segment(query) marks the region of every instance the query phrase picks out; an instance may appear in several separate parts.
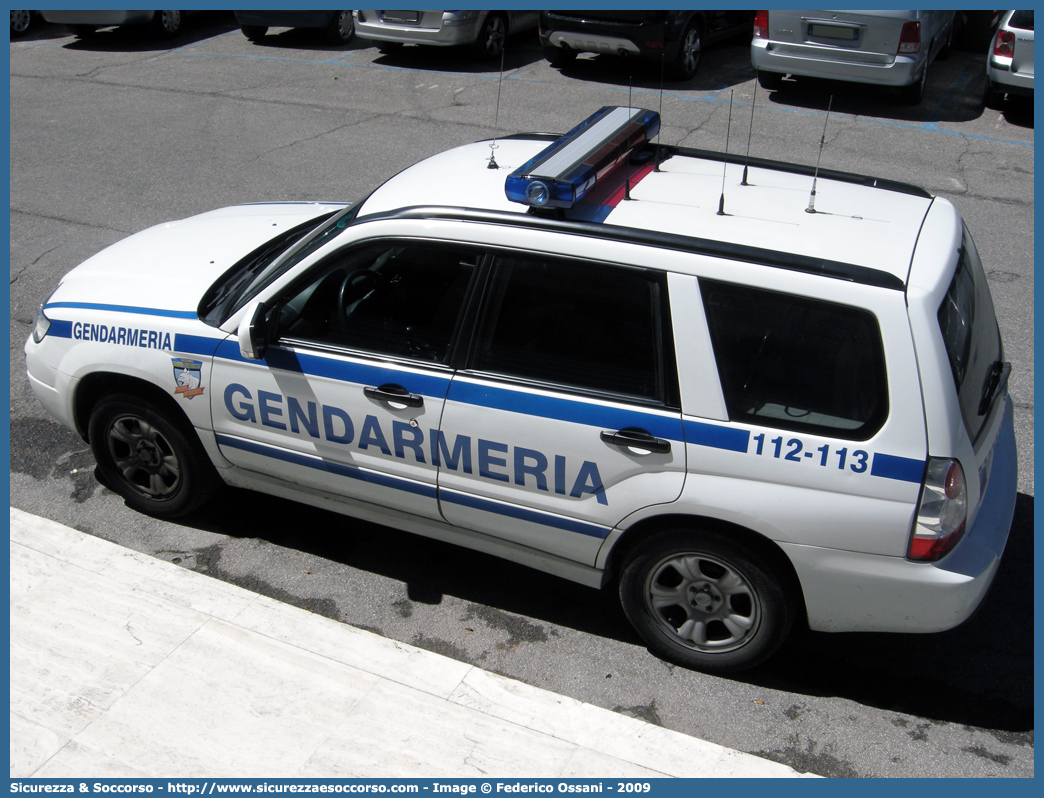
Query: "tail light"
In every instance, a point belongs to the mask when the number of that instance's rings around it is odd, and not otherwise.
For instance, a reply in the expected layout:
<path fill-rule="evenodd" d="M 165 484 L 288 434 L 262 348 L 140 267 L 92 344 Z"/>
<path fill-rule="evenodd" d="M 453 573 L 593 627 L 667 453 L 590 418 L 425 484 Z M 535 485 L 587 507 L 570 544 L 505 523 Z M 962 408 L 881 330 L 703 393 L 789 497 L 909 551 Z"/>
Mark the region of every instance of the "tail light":
<path fill-rule="evenodd" d="M 754 38 L 769 39 L 768 17 L 769 12 L 766 10 L 758 10 L 755 16 L 753 34 Z"/>
<path fill-rule="evenodd" d="M 963 536 L 966 526 L 968 501 L 965 477 L 960 463 L 953 459 L 930 458 L 927 466 L 918 513 L 911 537 L 908 553 L 909 559 L 921 561 L 937 561 L 953 549 Z"/>
<path fill-rule="evenodd" d="M 1013 32 L 1003 30 L 998 32 L 995 38 L 992 54 L 997 57 L 1012 58 L 1014 53 L 1015 36 Z"/>
<path fill-rule="evenodd" d="M 915 54 L 919 52 L 921 48 L 921 27 L 919 21 L 912 21 L 904 24 L 901 34 L 897 54 Z"/>

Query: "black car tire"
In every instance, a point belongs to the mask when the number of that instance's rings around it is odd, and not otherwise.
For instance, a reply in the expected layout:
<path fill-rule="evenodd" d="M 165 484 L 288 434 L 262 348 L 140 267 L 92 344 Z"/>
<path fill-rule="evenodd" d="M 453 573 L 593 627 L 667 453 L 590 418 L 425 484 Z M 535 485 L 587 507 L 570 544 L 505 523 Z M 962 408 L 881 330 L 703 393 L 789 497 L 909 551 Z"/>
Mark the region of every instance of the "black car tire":
<path fill-rule="evenodd" d="M 782 88 L 783 82 L 785 76 L 781 73 L 768 72 L 761 70 L 757 70 L 757 79 L 760 87 L 766 90 L 778 90 Z"/>
<path fill-rule="evenodd" d="M 506 17 L 499 13 L 491 12 L 487 16 L 476 40 L 470 46 L 471 54 L 476 60 L 483 61 L 491 60 L 499 56 L 503 50 L 506 42 L 507 30 L 507 24 Z"/>
<path fill-rule="evenodd" d="M 1003 103 L 1004 96 L 1004 92 L 997 89 L 995 84 L 987 76 L 983 95 L 983 104 L 985 108 L 996 110 L 1000 108 Z"/>
<path fill-rule="evenodd" d="M 909 105 L 919 105 L 923 100 L 925 95 L 925 91 L 929 69 L 927 62 L 921 73 L 919 80 L 908 86 L 903 87 L 900 91 L 901 98 L 903 102 Z"/>
<path fill-rule="evenodd" d="M 241 25 L 241 31 L 248 40 L 255 42 L 259 41 L 264 38 L 267 32 L 268 28 L 267 26 L 254 25 Z"/>
<path fill-rule="evenodd" d="M 621 602 L 628 619 L 653 653 L 671 662 L 694 669 L 711 672 L 732 672 L 752 668 L 771 656 L 784 641 L 794 620 L 794 604 L 787 589 L 765 557 L 718 533 L 688 529 L 676 529 L 657 533 L 641 542 L 626 556 L 619 584 Z"/>
<path fill-rule="evenodd" d="M 679 50 L 674 60 L 668 67 L 669 76 L 674 79 L 681 80 L 688 80 L 695 76 L 699 66 L 702 50 L 702 33 L 698 23 L 693 21 L 686 27 L 679 42 Z"/>
<path fill-rule="evenodd" d="M 130 394 L 113 394 L 100 399 L 91 413 L 88 431 L 89 441 L 98 465 L 101 482 L 122 496 L 132 508 L 155 517 L 170 518 L 182 516 L 198 508 L 212 496 L 220 484 L 220 479 L 194 431 L 185 418 L 174 420 L 146 399 Z"/>
<path fill-rule="evenodd" d="M 542 48 L 544 57 L 552 67 L 561 68 L 570 65 L 576 60 L 578 53 L 571 48 L 559 47 L 551 45 L 547 45 Z"/>
<path fill-rule="evenodd" d="M 151 24 L 153 31 L 157 34 L 164 37 L 173 37 L 181 32 L 183 24 L 183 15 L 181 11 L 155 11 Z"/>
<path fill-rule="evenodd" d="M 32 25 L 34 12 L 26 10 L 10 10 L 10 36 L 13 38 L 24 35 L 28 32 Z"/>
<path fill-rule="evenodd" d="M 338 44 L 348 44 L 353 38 L 355 33 L 354 20 L 352 15 L 352 11 L 337 11 L 331 19 L 326 29 L 326 37 L 331 43 Z"/>

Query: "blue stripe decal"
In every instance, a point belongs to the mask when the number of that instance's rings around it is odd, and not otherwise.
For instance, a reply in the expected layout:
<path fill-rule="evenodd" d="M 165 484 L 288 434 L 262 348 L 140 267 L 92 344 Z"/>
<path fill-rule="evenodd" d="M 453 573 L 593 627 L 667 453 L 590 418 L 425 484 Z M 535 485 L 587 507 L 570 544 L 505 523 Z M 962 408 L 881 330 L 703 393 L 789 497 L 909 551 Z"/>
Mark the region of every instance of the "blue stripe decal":
<path fill-rule="evenodd" d="M 297 353 L 277 347 L 270 347 L 261 361 L 253 361 L 243 358 L 239 351 L 238 340 L 223 340 L 214 355 L 222 359 L 267 366 L 271 368 L 350 383 L 376 386 L 386 383 L 408 382 L 408 389 L 414 393 L 440 399 L 445 396 L 450 380 L 448 375 L 444 377 L 404 371 L 400 369 L 349 362 L 312 355 Z"/>
<path fill-rule="evenodd" d="M 217 347 L 223 339 L 183 334 L 175 334 L 174 343 L 174 349 L 177 351 L 209 357 L 213 356 Z"/>
<path fill-rule="evenodd" d="M 196 311 L 178 311 L 150 308 L 92 303 L 70 302 L 47 303 L 45 310 L 57 308 L 69 308 L 95 310 L 162 317 L 186 319 L 198 319 Z"/>
<path fill-rule="evenodd" d="M 453 381 L 446 401 L 456 401 L 461 403 L 608 429 L 621 429 L 627 427 L 642 426 L 652 435 L 676 441 L 683 441 L 682 429 L 678 418 L 648 414 L 633 410 L 615 408 L 546 396 L 459 381 Z"/>
<path fill-rule="evenodd" d="M 446 502 L 546 526 L 602 539 L 608 536 L 610 529 L 608 528 L 548 514 L 533 510 L 483 499 L 470 495 L 442 489 L 440 493 L 440 500 Z"/>
<path fill-rule="evenodd" d="M 64 320 L 52 320 L 46 336 L 51 336 L 59 338 L 72 338 L 72 322 Z"/>
<path fill-rule="evenodd" d="M 891 479 L 916 483 L 920 483 L 924 475 L 925 461 L 884 454 L 876 453 L 873 458 L 870 475 Z"/>
<path fill-rule="evenodd" d="M 365 470 L 295 453 L 287 450 L 267 446 L 219 434 L 215 437 L 220 445 L 245 451 L 262 456 L 379 486 L 436 499 L 436 489 L 434 485 L 429 485 Z"/>
<path fill-rule="evenodd" d="M 750 431 L 686 420 L 683 422 L 687 442 L 697 445 L 745 453 L 748 450 Z"/>

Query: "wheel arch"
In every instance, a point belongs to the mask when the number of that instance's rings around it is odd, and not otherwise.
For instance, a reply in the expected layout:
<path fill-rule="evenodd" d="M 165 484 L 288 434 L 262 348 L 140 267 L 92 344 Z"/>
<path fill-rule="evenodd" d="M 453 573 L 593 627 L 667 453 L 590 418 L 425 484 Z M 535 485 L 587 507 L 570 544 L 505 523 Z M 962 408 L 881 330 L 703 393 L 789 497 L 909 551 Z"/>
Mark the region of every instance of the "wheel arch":
<path fill-rule="evenodd" d="M 165 412 L 172 423 L 176 423 L 182 427 L 182 431 L 197 437 L 193 426 L 184 411 L 170 394 L 153 383 L 138 377 L 116 373 L 99 371 L 91 373 L 81 379 L 76 391 L 74 402 L 74 419 L 77 431 L 83 440 L 88 441 L 88 430 L 93 409 L 102 398 L 108 395 L 118 393 L 128 394 L 141 397 Z"/>
<path fill-rule="evenodd" d="M 617 582 L 629 554 L 642 540 L 666 530 L 681 529 L 711 532 L 726 538 L 765 560 L 779 577 L 788 594 L 793 596 L 796 608 L 801 610 L 794 615 L 803 623 L 807 623 L 807 608 L 799 577 L 789 557 L 775 542 L 760 533 L 738 524 L 713 517 L 684 514 L 665 514 L 643 519 L 627 529 L 615 542 L 610 550 L 605 564 L 606 584 Z"/>

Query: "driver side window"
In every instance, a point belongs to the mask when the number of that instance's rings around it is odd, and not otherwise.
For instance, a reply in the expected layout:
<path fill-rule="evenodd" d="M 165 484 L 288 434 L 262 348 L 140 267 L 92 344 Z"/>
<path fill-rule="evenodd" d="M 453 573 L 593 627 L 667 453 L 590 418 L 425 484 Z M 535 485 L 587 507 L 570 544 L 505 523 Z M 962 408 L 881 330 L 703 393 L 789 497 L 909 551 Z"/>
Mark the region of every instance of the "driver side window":
<path fill-rule="evenodd" d="M 290 343 L 299 342 L 446 364 L 467 291 L 480 262 L 481 252 L 434 244 L 395 241 L 371 244 L 340 253 L 311 271 L 308 277 L 291 288 L 278 309 L 277 338 Z"/>

